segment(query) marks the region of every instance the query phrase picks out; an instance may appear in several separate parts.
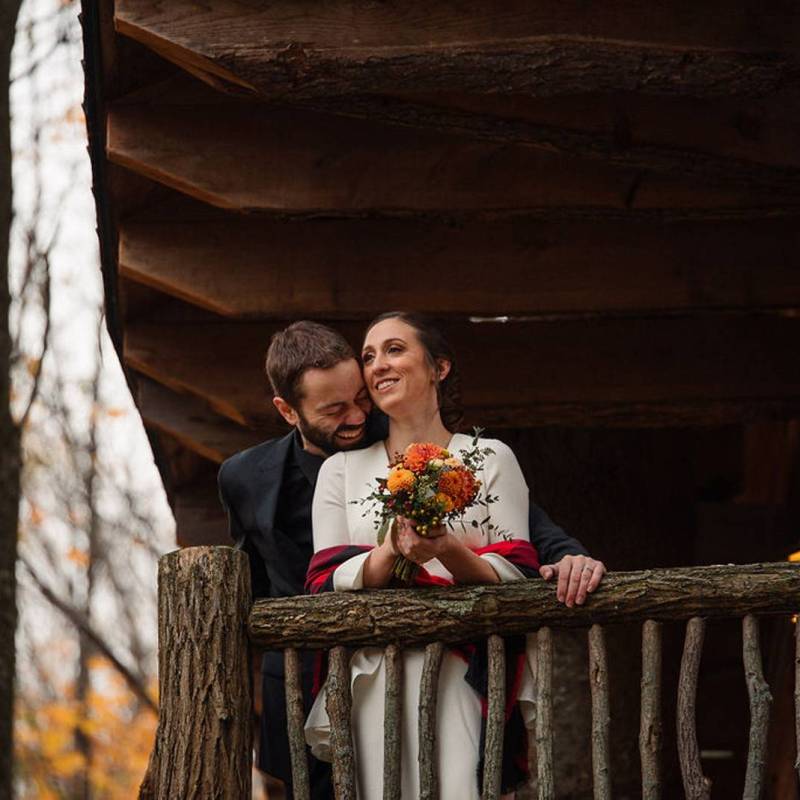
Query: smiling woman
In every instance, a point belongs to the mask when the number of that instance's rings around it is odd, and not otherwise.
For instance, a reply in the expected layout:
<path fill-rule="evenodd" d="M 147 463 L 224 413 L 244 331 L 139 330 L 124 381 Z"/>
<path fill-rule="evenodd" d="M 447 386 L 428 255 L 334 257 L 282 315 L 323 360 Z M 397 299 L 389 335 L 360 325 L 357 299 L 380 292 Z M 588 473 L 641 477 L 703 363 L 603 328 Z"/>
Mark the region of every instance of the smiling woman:
<path fill-rule="evenodd" d="M 528 489 L 513 452 L 499 440 L 482 440 L 489 452 L 479 474 L 481 487 L 478 501 L 454 527 L 437 526 L 418 533 L 412 520 L 397 516 L 390 533 L 379 544 L 371 516 L 365 516 L 359 502 L 376 476 L 387 476 L 389 462 L 416 441 L 440 446 L 456 456 L 472 447 L 472 437 L 456 432 L 461 416 L 458 400 L 458 373 L 453 353 L 439 331 L 415 314 L 393 313 L 381 315 L 368 327 L 361 351 L 365 383 L 375 405 L 389 417 L 388 437 L 363 450 L 336 453 L 320 469 L 313 505 L 314 556 L 310 566 L 307 586 L 311 592 L 393 586 L 393 570 L 398 554 L 418 565 L 417 585 L 494 583 L 537 576 L 538 556 L 529 540 Z M 482 767 L 480 743 L 484 734 L 483 701 L 486 695 L 485 642 L 445 654 L 441 667 L 437 724 L 440 795 L 444 800 L 477 800 Z M 374 798 L 382 795 L 383 723 L 385 667 L 382 650 L 366 648 L 355 653 L 351 662 L 354 735 L 359 798 Z M 510 689 L 505 739 L 508 744 L 502 779 L 503 790 L 510 794 L 528 778 L 525 724 L 532 716 L 533 686 L 524 639 L 508 643 L 509 655 L 515 660 L 520 678 Z M 420 797 L 417 762 L 421 744 L 418 739 L 418 694 L 425 652 L 409 648 L 403 653 L 402 798 Z M 313 706 L 306 728 L 307 739 L 318 758 L 330 756 L 330 727 L 323 690 Z"/>

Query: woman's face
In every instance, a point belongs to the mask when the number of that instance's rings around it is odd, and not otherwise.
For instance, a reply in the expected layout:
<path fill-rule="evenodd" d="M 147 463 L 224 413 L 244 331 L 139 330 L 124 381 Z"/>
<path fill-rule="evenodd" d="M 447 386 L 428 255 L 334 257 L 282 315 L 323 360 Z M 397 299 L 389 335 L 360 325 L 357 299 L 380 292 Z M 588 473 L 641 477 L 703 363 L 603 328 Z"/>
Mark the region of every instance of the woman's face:
<path fill-rule="evenodd" d="M 429 406 L 436 407 L 437 401 L 436 383 L 437 377 L 426 351 L 419 340 L 415 329 L 398 318 L 390 318 L 377 323 L 367 333 L 362 350 L 362 359 L 365 383 L 375 404 L 390 417 L 406 414 L 410 410 Z"/>

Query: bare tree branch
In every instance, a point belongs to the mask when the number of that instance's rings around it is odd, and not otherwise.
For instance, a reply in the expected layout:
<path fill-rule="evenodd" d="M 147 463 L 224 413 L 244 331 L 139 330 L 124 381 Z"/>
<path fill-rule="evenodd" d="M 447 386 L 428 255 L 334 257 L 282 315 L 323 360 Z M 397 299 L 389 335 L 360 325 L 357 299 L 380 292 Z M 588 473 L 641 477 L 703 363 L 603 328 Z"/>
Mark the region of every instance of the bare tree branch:
<path fill-rule="evenodd" d="M 103 639 L 90 625 L 81 612 L 63 600 L 41 580 L 34 569 L 24 556 L 20 556 L 19 560 L 39 591 L 46 600 L 63 614 L 80 632 L 86 636 L 109 661 L 120 674 L 131 690 L 154 714 L 158 714 L 158 706 L 145 687 L 127 666 L 120 660 Z"/>

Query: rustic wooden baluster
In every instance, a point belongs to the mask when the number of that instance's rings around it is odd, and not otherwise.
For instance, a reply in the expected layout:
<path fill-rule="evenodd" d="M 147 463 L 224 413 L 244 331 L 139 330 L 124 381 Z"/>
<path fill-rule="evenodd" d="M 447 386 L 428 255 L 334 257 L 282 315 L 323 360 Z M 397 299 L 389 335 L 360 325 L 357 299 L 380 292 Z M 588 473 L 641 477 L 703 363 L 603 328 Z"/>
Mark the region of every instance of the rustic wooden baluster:
<path fill-rule="evenodd" d="M 709 800 L 709 785 L 702 772 L 697 739 L 695 705 L 698 675 L 705 630 L 705 619 L 694 617 L 688 620 L 679 679 L 677 713 L 677 731 L 679 758 L 686 800 Z"/>
<path fill-rule="evenodd" d="M 795 643 L 796 647 L 795 654 L 795 688 L 794 692 L 795 706 L 795 718 L 796 740 L 797 756 L 795 762 L 795 767 L 798 773 L 798 778 L 800 781 L 800 623 L 796 614 L 794 618 L 795 630 Z"/>
<path fill-rule="evenodd" d="M 294 797 L 298 800 L 310 800 L 310 788 L 304 731 L 305 714 L 303 700 L 299 658 L 297 650 L 293 648 L 287 648 L 284 652 L 285 694 L 287 725 Z"/>
<path fill-rule="evenodd" d="M 356 800 L 355 758 L 351 732 L 351 700 L 349 656 L 347 649 L 343 647 L 334 647 L 329 654 L 329 668 L 327 680 L 327 694 L 326 707 L 331 726 L 331 745 L 333 765 L 333 777 L 335 800 Z"/>
<path fill-rule="evenodd" d="M 603 628 L 595 623 L 589 630 L 589 668 L 592 708 L 592 750 L 593 790 L 595 800 L 609 800 L 611 792 L 609 749 L 609 734 L 610 718 L 607 662 L 605 641 Z"/>
<path fill-rule="evenodd" d="M 662 624 L 649 619 L 643 623 L 642 637 L 641 715 L 639 741 L 642 781 L 642 800 L 660 800 L 662 792 L 660 770 L 660 757 L 662 730 L 661 703 L 662 663 Z"/>
<path fill-rule="evenodd" d="M 506 676 L 505 653 L 505 643 L 499 635 L 493 635 L 488 638 L 487 646 L 488 650 L 488 704 L 484 758 L 484 767 L 482 800 L 499 800 L 501 787 L 505 710 L 505 680 Z"/>
<path fill-rule="evenodd" d="M 443 645 L 437 642 L 427 645 L 420 686 L 419 717 L 419 764 L 420 800 L 438 800 L 439 794 L 436 731 L 436 711 L 439 673 L 443 654 Z"/>
<path fill-rule="evenodd" d="M 743 617 L 743 659 L 750 706 L 750 718 L 749 747 L 743 800 L 760 800 L 763 793 L 767 751 L 767 741 L 772 698 L 769 687 L 764 678 L 759 640 L 759 625 L 756 617 L 750 614 Z"/>
<path fill-rule="evenodd" d="M 537 784 L 539 800 L 555 800 L 553 757 L 553 736 L 552 663 L 553 654 L 552 631 L 546 627 L 539 630 L 537 636 L 537 671 L 535 737 L 537 764 Z"/>
<path fill-rule="evenodd" d="M 386 670 L 385 683 L 384 749 L 384 762 L 383 795 L 384 800 L 400 800 L 401 794 L 402 724 L 402 652 L 398 646 L 390 644 L 385 649 L 385 666 Z"/>

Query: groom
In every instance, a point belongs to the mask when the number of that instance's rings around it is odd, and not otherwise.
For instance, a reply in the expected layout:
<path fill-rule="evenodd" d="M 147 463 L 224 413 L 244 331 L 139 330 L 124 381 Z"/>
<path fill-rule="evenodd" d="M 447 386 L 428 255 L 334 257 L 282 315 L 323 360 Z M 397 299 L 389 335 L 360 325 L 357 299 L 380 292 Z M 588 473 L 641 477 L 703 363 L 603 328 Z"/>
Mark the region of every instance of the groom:
<path fill-rule="evenodd" d="M 228 516 L 230 534 L 249 556 L 254 597 L 283 597 L 303 594 L 306 571 L 313 551 L 311 505 L 318 472 L 324 458 L 337 451 L 362 447 L 386 436 L 385 419 L 373 412 L 356 355 L 339 333 L 317 322 L 299 321 L 272 336 L 265 363 L 276 409 L 292 428 L 291 433 L 236 454 L 222 464 L 218 478 L 220 497 Z M 588 593 L 594 591 L 606 570 L 603 563 L 590 558 L 581 544 L 555 525 L 541 508 L 530 505 L 530 536 L 542 563 L 540 572 L 545 581 L 557 577 L 557 598 L 569 606 L 583 603 Z M 284 701 L 284 677 L 282 652 L 266 651 L 262 663 L 262 709 L 258 769 L 286 783 L 287 798 L 293 798 Z M 333 797 L 329 765 L 309 756 L 312 799 L 323 800 Z M 313 663 L 309 653 L 301 661 L 306 714 L 310 710 Z"/>

